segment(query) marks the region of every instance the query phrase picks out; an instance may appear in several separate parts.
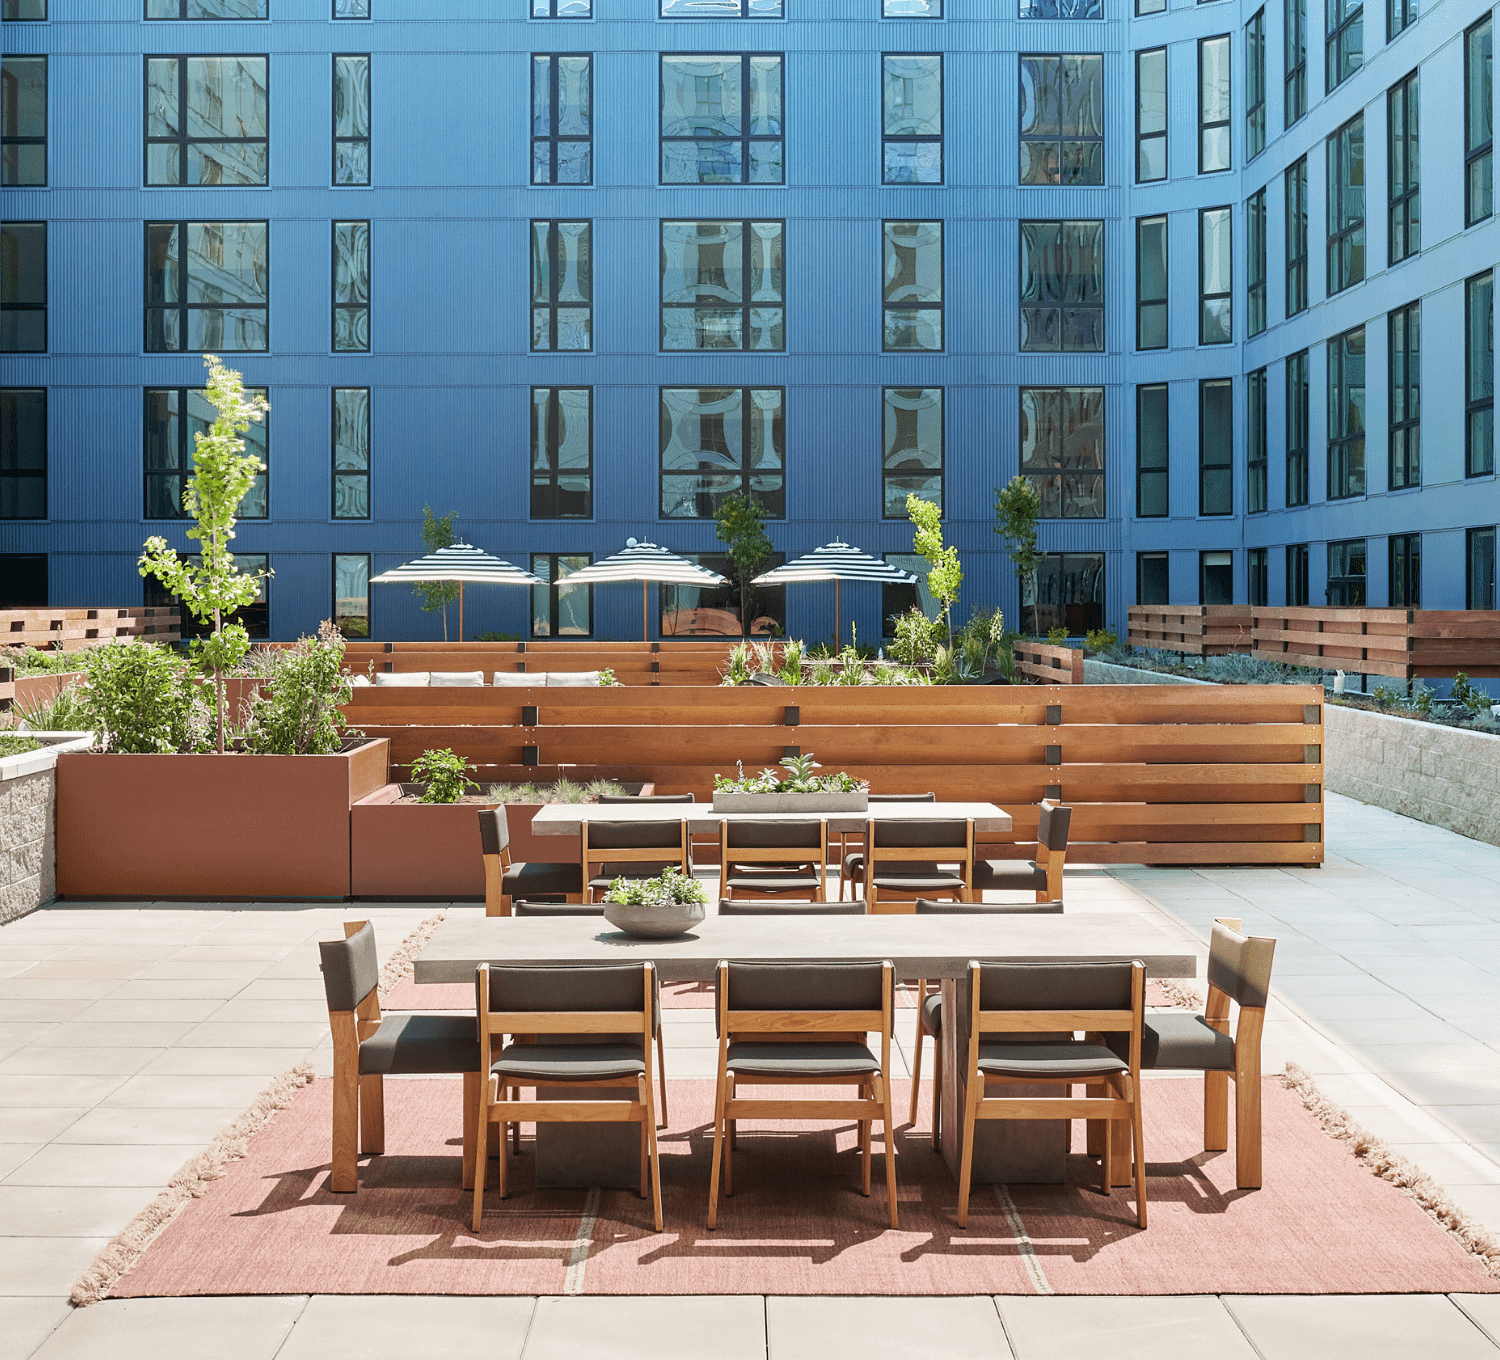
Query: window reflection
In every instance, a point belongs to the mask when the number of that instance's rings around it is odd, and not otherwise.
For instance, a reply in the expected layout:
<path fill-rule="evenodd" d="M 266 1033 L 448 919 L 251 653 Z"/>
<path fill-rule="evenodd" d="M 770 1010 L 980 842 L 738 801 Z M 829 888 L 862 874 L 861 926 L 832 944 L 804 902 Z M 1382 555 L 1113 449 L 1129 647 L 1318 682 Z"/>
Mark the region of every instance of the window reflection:
<path fill-rule="evenodd" d="M 785 517 L 784 437 L 784 394 L 780 388 L 662 388 L 660 395 L 660 502 L 662 518 L 712 518 L 724 500 L 738 493 L 758 503 L 767 518 Z"/>
<path fill-rule="evenodd" d="M 191 57 L 149 57 L 146 62 L 146 185 L 177 186 L 262 185 L 268 184 L 268 95 L 267 58 L 260 56 Z"/>
<path fill-rule="evenodd" d="M 333 517 L 340 519 L 364 519 L 370 516 L 369 486 L 370 464 L 370 392 L 368 388 L 338 388 L 333 390 Z"/>
<path fill-rule="evenodd" d="M 942 222 L 889 222 L 884 223 L 883 292 L 884 320 L 883 347 L 887 351 L 900 350 L 939 351 L 943 349 L 943 231 Z"/>
<path fill-rule="evenodd" d="M 1103 146 L 1104 140 L 1103 64 L 1101 56 L 1021 56 L 1020 61 L 1020 181 L 1021 185 L 1100 184 L 1104 182 Z"/>
<path fill-rule="evenodd" d="M 192 467 L 196 434 L 206 434 L 218 414 L 202 388 L 145 389 L 144 398 L 145 420 L 143 446 L 145 519 L 185 519 L 183 496 Z M 256 478 L 237 511 L 239 518 L 251 519 L 268 517 L 268 470 L 263 470 Z M 269 413 L 240 436 L 245 442 L 245 452 L 268 466 Z M 246 397 L 267 396 L 267 388 L 245 388 Z"/>
<path fill-rule="evenodd" d="M 1102 351 L 1104 347 L 1103 222 L 1021 222 L 1020 226 L 1021 332 L 1020 348 L 1024 351 Z"/>
<path fill-rule="evenodd" d="M 532 389 L 531 432 L 531 516 L 535 519 L 589 518 L 593 516 L 592 487 L 592 388 L 537 387 Z"/>
<path fill-rule="evenodd" d="M 661 183 L 783 183 L 783 58 L 778 54 L 728 55 L 664 55 L 661 59 Z"/>
<path fill-rule="evenodd" d="M 532 221 L 531 226 L 531 348 L 535 351 L 587 351 L 592 349 L 592 258 L 590 221 Z"/>
<path fill-rule="evenodd" d="M 886 388 L 883 392 L 883 435 L 882 456 L 883 518 L 906 519 L 906 496 L 914 494 L 941 507 L 943 503 L 944 443 L 943 388 Z"/>
<path fill-rule="evenodd" d="M 1104 394 L 1102 388 L 1066 387 L 1020 389 L 1020 470 L 1040 494 L 1042 518 L 1104 518 Z"/>
<path fill-rule="evenodd" d="M 533 55 L 532 62 L 532 184 L 592 184 L 592 56 L 576 54 Z"/>
<path fill-rule="evenodd" d="M 943 59 L 941 54 L 887 54 L 882 57 L 883 79 L 883 182 L 888 184 L 943 183 Z"/>
<path fill-rule="evenodd" d="M 784 226 L 781 222 L 692 222 L 664 221 L 661 225 L 661 294 L 660 343 L 663 350 L 734 349 L 776 351 L 785 349 L 783 244 Z"/>
<path fill-rule="evenodd" d="M 230 352 L 263 351 L 268 348 L 268 224 L 264 222 L 153 222 L 146 224 L 146 348 L 148 352 L 193 351 Z"/>

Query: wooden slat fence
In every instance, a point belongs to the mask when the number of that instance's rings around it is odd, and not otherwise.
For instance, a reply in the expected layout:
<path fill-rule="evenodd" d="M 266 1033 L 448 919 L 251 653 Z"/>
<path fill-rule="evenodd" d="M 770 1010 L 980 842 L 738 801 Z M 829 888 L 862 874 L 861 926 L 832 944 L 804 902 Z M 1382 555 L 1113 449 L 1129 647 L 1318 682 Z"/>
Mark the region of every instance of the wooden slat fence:
<path fill-rule="evenodd" d="M 509 673 L 576 672 L 611 669 L 621 685 L 717 685 L 728 666 L 733 643 L 545 642 L 392 642 L 349 642 L 346 646 L 346 669 L 364 674 L 372 664 L 375 672 L 454 671 L 484 670 L 487 685 L 496 671 Z M 779 663 L 781 650 L 774 652 Z"/>
<path fill-rule="evenodd" d="M 1250 611 L 1254 656 L 1268 660 L 1329 670 L 1336 669 L 1403 679 L 1449 677 L 1460 671 L 1476 677 L 1500 677 L 1500 611 L 1441 611 L 1360 608 L 1356 609 L 1258 607 Z"/>
<path fill-rule="evenodd" d="M 178 608 L 164 606 L 119 608 L 24 608 L 0 610 L 0 645 L 21 645 L 70 651 L 119 638 L 143 637 L 155 641 L 172 643 L 181 639 Z"/>
<path fill-rule="evenodd" d="M 1039 680 L 1045 683 L 1078 685 L 1083 683 L 1083 650 L 1017 639 L 1012 644 L 1017 671 L 1029 678 Z"/>
<path fill-rule="evenodd" d="M 1157 606 L 1131 605 L 1128 609 L 1128 644 L 1134 647 L 1173 651 L 1194 655 L 1220 655 L 1235 652 L 1249 652 L 1252 648 L 1250 607 L 1237 605 L 1177 605 Z"/>
<path fill-rule="evenodd" d="M 813 752 L 826 770 L 846 769 L 886 793 L 935 791 L 941 799 L 984 799 L 1006 806 L 1016 821 L 1013 836 L 992 838 L 991 857 L 1023 857 L 1036 832 L 1037 806 L 1044 797 L 1060 798 L 1075 808 L 1069 860 L 1088 863 L 1320 863 L 1323 858 L 1322 688 L 1316 686 L 1066 686 L 902 688 L 675 688 L 669 696 L 638 689 L 361 689 L 348 707 L 350 722 L 371 736 L 390 738 L 392 766 L 405 767 L 426 749 L 449 747 L 476 763 L 480 782 L 610 777 L 653 781 L 658 792 L 711 797 L 713 774 L 773 765 L 789 754 Z"/>

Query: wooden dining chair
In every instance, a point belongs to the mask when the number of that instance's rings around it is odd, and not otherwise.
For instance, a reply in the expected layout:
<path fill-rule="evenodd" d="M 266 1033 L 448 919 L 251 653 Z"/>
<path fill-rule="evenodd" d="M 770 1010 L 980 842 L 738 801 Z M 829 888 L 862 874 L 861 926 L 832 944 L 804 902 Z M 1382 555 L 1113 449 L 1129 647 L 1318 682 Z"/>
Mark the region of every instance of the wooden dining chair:
<path fill-rule="evenodd" d="M 1067 850 L 1072 808 L 1045 799 L 1040 805 L 1037 842 L 1034 860 L 975 860 L 971 887 L 976 894 L 992 891 L 1034 892 L 1037 903 L 1063 901 L 1063 873 Z"/>
<path fill-rule="evenodd" d="M 640 1196 L 646 1198 L 649 1183 L 657 1232 L 663 1225 L 652 1072 L 653 1042 L 660 1026 L 659 988 L 653 964 L 648 963 L 537 967 L 479 965 L 476 971 L 479 1063 L 483 1076 L 476 1099 L 476 1120 L 482 1139 L 496 1126 L 499 1153 L 496 1189 L 503 1200 L 508 1192 L 508 1125 L 520 1122 L 626 1122 L 640 1124 Z M 522 1088 L 622 1087 L 621 1100 L 518 1099 Z M 478 1158 L 473 1183 L 472 1229 L 481 1229 L 487 1158 Z M 504 1042 L 506 1035 L 534 1036 L 535 1042 Z"/>
<path fill-rule="evenodd" d="M 716 1227 L 721 1179 L 725 1195 L 733 1193 L 734 1126 L 739 1119 L 788 1120 L 857 1120 L 864 1196 L 870 1195 L 873 1124 L 882 1121 L 890 1227 L 898 1226 L 892 1098 L 889 1079 L 894 966 L 889 962 L 817 963 L 740 963 L 720 961 L 717 972 L 716 1014 L 719 1038 L 714 1139 L 707 1226 Z M 750 1086 L 855 1086 L 858 1098 L 746 1099 L 737 1094 L 739 1087 Z M 882 1050 L 878 1059 L 867 1044 L 868 1032 L 879 1030 Z"/>
<path fill-rule="evenodd" d="M 825 821 L 753 821 L 725 818 L 720 825 L 720 877 L 719 894 L 721 901 L 742 893 L 763 897 L 788 897 L 826 902 L 827 825 Z"/>
<path fill-rule="evenodd" d="M 861 899 L 838 901 L 827 901 L 757 898 L 731 899 L 720 900 L 717 914 L 724 917 L 739 916 L 776 916 L 787 917 L 810 916 L 862 916 L 867 914 L 866 903 Z"/>
<path fill-rule="evenodd" d="M 863 831 L 840 831 L 839 836 L 840 843 L 839 856 L 840 875 L 839 896 L 842 901 L 845 897 L 851 874 L 856 871 L 863 873 L 864 856 L 863 849 L 852 852 L 848 849 L 851 837 L 863 848 L 864 842 Z M 934 791 L 912 794 L 867 794 L 867 803 L 871 806 L 886 804 L 916 802 L 935 803 L 937 799 Z"/>
<path fill-rule="evenodd" d="M 866 863 L 861 870 L 851 873 L 851 882 L 863 888 L 870 912 L 912 912 L 917 898 L 951 897 L 964 902 L 971 900 L 974 829 L 973 820 L 961 819 L 870 819 L 866 831 Z"/>
<path fill-rule="evenodd" d="M 659 821 L 618 821 L 584 820 L 581 833 L 581 852 L 585 900 L 591 903 L 618 878 L 655 878 L 672 866 L 691 877 L 693 870 L 687 820 L 664 819 Z"/>
<path fill-rule="evenodd" d="M 1026 964 L 970 962 L 961 1007 L 968 1034 L 959 1036 L 965 1055 L 960 1091 L 963 1108 L 963 1144 L 959 1182 L 958 1225 L 966 1228 L 972 1179 L 975 1127 L 979 1120 L 1085 1119 L 1102 1125 L 1101 1192 L 1111 1194 L 1114 1140 L 1124 1137 L 1132 1146 L 1138 1227 L 1147 1228 L 1140 1085 L 1145 968 L 1139 960 L 1128 963 L 1105 962 Z M 1017 1084 L 1060 1085 L 1062 1094 L 1046 1098 L 990 1096 L 990 1090 Z M 1108 1094 L 1071 1097 L 1071 1087 L 1078 1082 L 1104 1087 Z M 1112 1034 L 1126 1037 L 1126 1056 L 1120 1056 L 1104 1039 Z"/>
<path fill-rule="evenodd" d="M 513 899 L 561 898 L 569 902 L 581 902 L 583 891 L 583 871 L 581 865 L 558 862 L 512 862 L 506 807 L 479 810 L 482 851 L 484 857 L 486 890 L 485 894 L 486 916 L 509 916 Z"/>
<path fill-rule="evenodd" d="M 942 1035 L 943 1006 L 940 994 L 928 991 L 928 979 L 920 978 L 916 981 L 916 1011 L 909 1118 L 909 1124 L 917 1123 L 923 1056 L 924 1038 L 931 1037 L 934 1049 L 932 1089 L 931 1137 L 933 1151 L 941 1150 L 941 1102 L 943 1071 Z M 985 915 L 1062 914 L 1062 902 L 1044 904 L 959 902 L 918 899 L 914 906 L 915 914 L 974 914 Z"/>
<path fill-rule="evenodd" d="M 366 921 L 345 922 L 345 940 L 318 942 L 333 1046 L 333 1103 L 330 1189 L 341 1194 L 358 1191 L 358 1156 L 383 1154 L 385 1139 L 383 1076 L 463 1074 L 463 1085 L 462 1184 L 466 1190 L 474 1184 L 478 1097 L 480 1093 L 481 1054 L 473 1022 L 467 1014 L 382 1013 L 378 997 L 379 964 L 373 925 Z"/>

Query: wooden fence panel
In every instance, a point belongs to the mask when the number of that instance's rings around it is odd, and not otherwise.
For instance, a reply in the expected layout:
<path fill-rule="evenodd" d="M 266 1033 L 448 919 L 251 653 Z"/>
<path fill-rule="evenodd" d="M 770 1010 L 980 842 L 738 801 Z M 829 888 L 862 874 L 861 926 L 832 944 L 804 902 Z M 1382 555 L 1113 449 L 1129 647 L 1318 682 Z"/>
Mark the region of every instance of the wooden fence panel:
<path fill-rule="evenodd" d="M 1394 609 L 1342 609 L 1282 607 L 1251 611 L 1255 657 L 1321 669 L 1338 669 L 1402 679 L 1450 677 L 1460 670 L 1477 677 L 1500 677 L 1500 611 L 1433 611 Z"/>
<path fill-rule="evenodd" d="M 1016 669 L 1028 677 L 1052 684 L 1083 684 L 1083 650 L 1017 639 L 1013 644 Z"/>
<path fill-rule="evenodd" d="M 101 608 L 24 608 L 0 610 L 0 645 L 22 645 L 71 651 L 120 638 L 148 638 L 153 641 L 172 643 L 180 640 L 179 610 L 175 607 Z"/>
<path fill-rule="evenodd" d="M 1249 606 L 1231 605 L 1168 605 L 1164 606 L 1130 605 L 1128 609 L 1128 642 L 1130 646 L 1158 650 L 1167 650 L 1194 655 L 1218 655 L 1236 652 L 1250 652 L 1252 645 Z"/>

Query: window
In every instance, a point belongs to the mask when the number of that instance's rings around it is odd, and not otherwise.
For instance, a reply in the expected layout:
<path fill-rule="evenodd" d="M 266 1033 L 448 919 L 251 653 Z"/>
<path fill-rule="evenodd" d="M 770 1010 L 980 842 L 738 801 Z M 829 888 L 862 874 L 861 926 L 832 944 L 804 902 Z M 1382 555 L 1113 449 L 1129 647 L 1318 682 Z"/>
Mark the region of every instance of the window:
<path fill-rule="evenodd" d="M 47 350 L 47 224 L 43 222 L 2 222 L 0 226 L 0 352 L 19 353 L 41 353 Z"/>
<path fill-rule="evenodd" d="M 1284 127 L 1290 127 L 1307 113 L 1306 70 L 1307 35 L 1306 8 L 1307 0 L 1285 0 L 1284 33 Z"/>
<path fill-rule="evenodd" d="M 1231 169 L 1231 110 L 1230 36 L 1226 34 L 1200 40 L 1198 46 L 1198 70 L 1199 90 L 1198 113 L 1199 134 L 1198 169 L 1199 174 L 1223 171 Z"/>
<path fill-rule="evenodd" d="M 1466 280 L 1466 476 L 1494 473 L 1494 398 L 1493 271 Z"/>
<path fill-rule="evenodd" d="M 1263 332 L 1267 325 L 1267 292 L 1266 191 L 1264 187 L 1246 200 L 1247 252 L 1247 334 L 1252 337 Z"/>
<path fill-rule="evenodd" d="M 46 186 L 47 181 L 47 57 L 40 55 L 5 55 L 0 61 L 0 187 Z"/>
<path fill-rule="evenodd" d="M 1137 385 L 1136 392 L 1137 417 L 1136 422 L 1137 474 L 1136 499 L 1136 516 L 1142 518 L 1167 516 L 1169 512 L 1169 397 L 1167 384 Z"/>
<path fill-rule="evenodd" d="M 943 59 L 941 54 L 883 54 L 882 59 L 882 182 L 888 184 L 943 183 Z"/>
<path fill-rule="evenodd" d="M 1327 293 L 1331 296 L 1364 279 L 1364 153 L 1363 114 L 1352 119 L 1329 138 L 1327 144 L 1328 172 L 1328 246 Z"/>
<path fill-rule="evenodd" d="M 536 351 L 588 351 L 592 349 L 592 270 L 591 223 L 586 221 L 532 220 L 531 225 L 531 350 Z"/>
<path fill-rule="evenodd" d="M 592 633 L 592 585 L 567 584 L 567 578 L 592 563 L 592 554 L 534 553 L 531 558 L 531 572 L 549 584 L 532 587 L 532 613 L 531 636 L 536 637 L 589 637 Z"/>
<path fill-rule="evenodd" d="M 1308 258 L 1307 161 L 1305 155 L 1286 170 L 1284 177 L 1285 200 L 1286 298 L 1286 315 L 1290 317 L 1306 309 L 1308 305 Z"/>
<path fill-rule="evenodd" d="M 265 554 L 234 552 L 236 569 L 242 574 L 257 577 L 255 599 L 248 605 L 225 615 L 224 623 L 242 625 L 251 639 L 268 639 L 270 635 L 268 590 L 269 557 Z M 196 620 L 184 607 L 181 597 L 171 594 L 154 577 L 143 580 L 142 603 L 149 607 L 178 607 L 181 611 L 181 633 L 184 640 L 207 638 L 213 630 L 213 623 Z M 178 553 L 179 558 L 189 566 L 201 565 L 201 553 Z"/>
<path fill-rule="evenodd" d="M 334 623 L 346 638 L 368 638 L 372 636 L 372 621 L 369 596 L 370 558 L 368 554 L 333 554 L 332 561 Z"/>
<path fill-rule="evenodd" d="M 1286 396 L 1286 505 L 1290 507 L 1308 504 L 1308 476 L 1310 428 L 1309 352 L 1304 350 L 1288 357 L 1285 364 Z"/>
<path fill-rule="evenodd" d="M 943 506 L 944 450 L 943 388 L 884 388 L 883 393 L 882 484 L 883 518 L 905 519 L 908 493 Z"/>
<path fill-rule="evenodd" d="M 1104 103 L 1102 55 L 1022 55 L 1020 59 L 1020 155 L 1019 182 L 1023 185 L 1100 185 L 1104 183 Z"/>
<path fill-rule="evenodd" d="M 1394 264 L 1420 251 L 1419 75 L 1415 70 L 1388 91 L 1389 263 Z"/>
<path fill-rule="evenodd" d="M 941 351 L 944 345 L 943 326 L 943 224 L 939 222 L 886 221 L 883 225 L 883 349 L 887 351 Z"/>
<path fill-rule="evenodd" d="M 1495 527 L 1467 529 L 1466 534 L 1466 608 L 1492 611 L 1496 606 L 1495 575 Z"/>
<path fill-rule="evenodd" d="M 332 305 L 333 309 L 332 348 L 338 352 L 361 352 L 370 350 L 370 225 L 368 220 L 332 223 Z"/>
<path fill-rule="evenodd" d="M 1416 534 L 1391 535 L 1389 542 L 1389 602 L 1391 607 L 1404 607 L 1416 609 L 1421 608 L 1421 534 Z"/>
<path fill-rule="evenodd" d="M 1135 13 L 1137 17 L 1141 17 L 1166 12 L 1167 6 L 1167 0 L 1135 0 Z"/>
<path fill-rule="evenodd" d="M 942 612 L 941 603 L 932 595 L 928 581 L 928 565 L 926 559 L 916 553 L 885 553 L 882 558 L 887 564 L 910 573 L 916 578 L 915 584 L 887 583 L 882 585 L 882 616 L 885 637 L 893 636 L 895 619 L 913 608 L 918 608 L 930 620 L 936 620 Z"/>
<path fill-rule="evenodd" d="M 268 350 L 268 223 L 260 222 L 146 222 L 145 227 L 145 351 L 259 352 Z"/>
<path fill-rule="evenodd" d="M 0 20 L 9 21 L 45 21 L 47 17 L 47 0 L 3 0 L 0 4 Z"/>
<path fill-rule="evenodd" d="M 1103 519 L 1105 512 L 1104 389 L 1096 387 L 1022 387 L 1019 392 L 1020 422 L 1020 470 L 1041 496 L 1041 517 Z"/>
<path fill-rule="evenodd" d="M 45 519 L 47 515 L 47 394 L 44 388 L 0 388 L 0 520 Z"/>
<path fill-rule="evenodd" d="M 1358 327 L 1328 341 L 1328 499 L 1333 500 L 1365 494 L 1365 337 L 1363 327 Z"/>
<path fill-rule="evenodd" d="M 1136 181 L 1140 183 L 1160 181 L 1168 178 L 1167 133 L 1167 48 L 1157 48 L 1136 53 Z"/>
<path fill-rule="evenodd" d="M 532 519 L 592 518 L 592 388 L 533 387 L 531 391 L 531 515 Z"/>
<path fill-rule="evenodd" d="M 1199 381 L 1200 485 L 1199 514 L 1205 516 L 1233 514 L 1233 434 L 1232 379 L 1225 378 Z"/>
<path fill-rule="evenodd" d="M 146 96 L 145 181 L 146 186 L 184 186 L 267 185 L 268 179 L 268 59 L 264 56 L 149 56 L 145 58 Z"/>
<path fill-rule="evenodd" d="M 1169 560 L 1167 552 L 1137 552 L 1136 557 L 1137 603 L 1143 605 L 1162 605 L 1170 603 L 1169 572 Z"/>
<path fill-rule="evenodd" d="M 1418 16 L 1418 0 L 1388 0 L 1387 21 L 1387 41 L 1391 40 L 1413 23 Z"/>
<path fill-rule="evenodd" d="M 1141 350 L 1163 349 L 1168 347 L 1168 218 L 1163 216 L 1136 219 L 1137 266 L 1136 271 L 1137 308 L 1136 347 Z"/>
<path fill-rule="evenodd" d="M 1493 119 L 1492 20 L 1487 16 L 1465 32 L 1465 94 L 1466 226 L 1490 216 L 1492 209 L 1492 137 Z"/>
<path fill-rule="evenodd" d="M 783 56 L 770 54 L 722 56 L 687 54 L 661 56 L 661 183 L 668 184 L 782 183 L 784 179 L 783 124 Z"/>
<path fill-rule="evenodd" d="M 48 602 L 48 555 L 29 553 L 0 553 L 0 607 L 7 608 L 45 607 Z"/>
<path fill-rule="evenodd" d="M 763 638 L 785 632 L 785 586 L 751 586 L 748 592 L 746 618 L 748 629 L 742 625 L 740 592 L 734 581 L 734 566 L 727 553 L 680 553 L 688 561 L 725 576 L 729 584 L 714 587 L 662 584 L 659 590 L 661 636 L 740 637 L 746 633 Z M 785 554 L 773 553 L 762 564 L 761 571 L 785 564 Z"/>
<path fill-rule="evenodd" d="M 1419 301 L 1389 314 L 1389 383 L 1389 486 L 1391 490 L 1421 485 L 1420 419 L 1421 359 L 1421 309 Z"/>
<path fill-rule="evenodd" d="M 1102 222 L 1036 221 L 1020 223 L 1020 349 L 1035 352 L 1102 352 L 1105 346 L 1104 313 L 1104 228 Z"/>
<path fill-rule="evenodd" d="M 784 419 L 784 391 L 779 388 L 662 388 L 660 393 L 660 511 L 662 519 L 713 518 L 720 504 L 731 495 L 742 495 L 759 505 L 767 519 L 785 518 Z"/>
<path fill-rule="evenodd" d="M 531 0 L 531 17 L 538 19 L 588 19 L 592 17 L 592 7 L 591 0 Z"/>
<path fill-rule="evenodd" d="M 778 19 L 783 17 L 783 0 L 659 0 L 659 17 L 663 19 Z"/>
<path fill-rule="evenodd" d="M 773 351 L 785 350 L 784 302 L 784 223 L 777 221 L 662 221 L 660 251 L 661 281 L 660 346 L 665 351 L 722 349 Z"/>
<path fill-rule="evenodd" d="M 1266 107 L 1265 12 L 1263 8 L 1257 11 L 1245 28 L 1246 108 L 1246 161 L 1252 160 L 1264 149 L 1266 136 Z"/>
<path fill-rule="evenodd" d="M 1265 607 L 1269 602 L 1269 570 L 1268 565 L 1269 549 L 1262 547 L 1249 549 L 1247 553 L 1248 603 L 1255 607 Z"/>
<path fill-rule="evenodd" d="M 371 0 L 333 0 L 333 11 L 332 16 L 335 20 L 344 19 L 358 19 L 367 20 L 371 18 Z"/>
<path fill-rule="evenodd" d="M 1362 0 L 1326 0 L 1327 18 L 1325 49 L 1326 66 L 1325 77 L 1325 88 L 1329 93 L 1362 66 L 1362 27 L 1363 11 Z"/>
<path fill-rule="evenodd" d="M 157 388 L 144 391 L 144 519 L 184 519 L 183 497 L 192 469 L 195 434 L 206 433 L 218 414 L 201 388 Z M 239 518 L 260 519 L 268 518 L 268 470 L 261 471 L 238 508 Z M 269 416 L 251 424 L 243 436 L 246 451 L 268 469 Z M 246 388 L 246 396 L 266 395 L 266 388 Z"/>
<path fill-rule="evenodd" d="M 1267 510 L 1268 451 L 1267 442 L 1267 370 L 1264 366 L 1247 374 L 1246 403 L 1247 513 L 1260 513 Z"/>
<path fill-rule="evenodd" d="M 1199 553 L 1200 563 L 1200 605 L 1225 605 L 1234 603 L 1233 556 L 1232 551 L 1203 551 Z"/>
<path fill-rule="evenodd" d="M 586 53 L 532 55 L 532 184 L 588 185 L 592 183 L 592 57 Z"/>
<path fill-rule="evenodd" d="M 1365 584 L 1366 574 L 1366 541 L 1362 539 L 1330 542 L 1327 547 L 1327 584 L 1325 593 L 1329 605 L 1342 608 L 1363 607 L 1366 602 Z"/>
<path fill-rule="evenodd" d="M 145 19 L 150 20 L 262 20 L 268 18 L 268 0 L 145 0 Z"/>
<path fill-rule="evenodd" d="M 1021 601 L 1024 609 L 1032 609 L 1036 633 L 1043 635 L 1054 627 L 1063 627 L 1069 636 L 1076 637 L 1104 627 L 1105 558 L 1103 553 L 1047 553 L 1042 556 L 1036 576 L 1035 595 L 1028 580 L 1022 584 Z"/>
<path fill-rule="evenodd" d="M 943 15 L 943 0 L 882 0 L 882 16 L 886 18 L 928 18 L 941 19 Z"/>
<path fill-rule="evenodd" d="M 1081 20 L 1103 20 L 1102 0 L 1019 0 L 1019 18 L 1026 19 Z"/>
<path fill-rule="evenodd" d="M 1199 214 L 1200 274 L 1200 310 L 1199 343 L 1205 345 L 1230 343 L 1232 339 L 1232 295 L 1231 212 L 1228 206 L 1201 210 Z"/>
<path fill-rule="evenodd" d="M 332 389 L 332 517 L 336 519 L 370 519 L 370 485 L 371 439 L 370 389 L 365 387 Z"/>
<path fill-rule="evenodd" d="M 1309 552 L 1307 544 L 1287 545 L 1285 552 L 1286 572 L 1285 603 L 1292 607 L 1306 607 L 1309 602 Z"/>
<path fill-rule="evenodd" d="M 333 184 L 340 186 L 369 185 L 371 181 L 370 138 L 371 69 L 369 55 L 335 54 L 333 58 Z"/>

